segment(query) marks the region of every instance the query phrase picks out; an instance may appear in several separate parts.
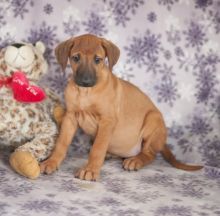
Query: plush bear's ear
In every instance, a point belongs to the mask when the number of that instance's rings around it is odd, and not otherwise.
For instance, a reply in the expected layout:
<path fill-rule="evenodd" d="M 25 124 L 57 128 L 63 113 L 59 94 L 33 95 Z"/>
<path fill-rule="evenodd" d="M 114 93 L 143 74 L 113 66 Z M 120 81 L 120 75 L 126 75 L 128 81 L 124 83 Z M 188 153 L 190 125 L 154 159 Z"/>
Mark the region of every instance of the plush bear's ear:
<path fill-rule="evenodd" d="M 35 47 L 43 54 L 45 52 L 46 48 L 43 42 L 39 41 L 37 43 L 36 41 Z"/>

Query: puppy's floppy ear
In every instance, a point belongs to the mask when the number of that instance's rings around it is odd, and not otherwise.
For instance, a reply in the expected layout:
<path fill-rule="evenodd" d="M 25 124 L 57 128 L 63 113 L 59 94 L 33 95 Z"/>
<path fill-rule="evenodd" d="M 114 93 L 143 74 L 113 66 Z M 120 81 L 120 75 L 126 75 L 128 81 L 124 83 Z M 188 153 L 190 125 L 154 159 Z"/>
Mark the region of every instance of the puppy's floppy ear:
<path fill-rule="evenodd" d="M 120 51 L 118 47 L 110 41 L 106 40 L 107 39 L 102 38 L 102 45 L 105 50 L 106 54 L 106 55 L 108 58 L 108 62 L 110 71 L 112 71 L 113 66 L 117 63 L 118 60 L 120 55 Z"/>
<path fill-rule="evenodd" d="M 70 52 L 70 51 L 74 44 L 74 39 L 72 38 L 59 44 L 55 49 L 55 54 L 58 62 L 61 66 L 63 71 L 65 71 L 65 69 L 67 65 L 68 59 Z"/>

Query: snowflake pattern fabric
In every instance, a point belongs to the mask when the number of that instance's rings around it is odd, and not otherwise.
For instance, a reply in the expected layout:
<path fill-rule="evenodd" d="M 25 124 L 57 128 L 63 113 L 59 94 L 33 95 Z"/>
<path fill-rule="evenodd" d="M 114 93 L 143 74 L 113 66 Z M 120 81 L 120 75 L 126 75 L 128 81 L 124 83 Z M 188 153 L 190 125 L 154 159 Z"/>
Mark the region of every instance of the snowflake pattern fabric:
<path fill-rule="evenodd" d="M 167 142 L 178 159 L 188 163 L 206 165 L 202 171 L 191 173 L 178 170 L 171 167 L 158 156 L 154 163 L 135 173 L 122 171 L 121 159 L 113 159 L 107 160 L 102 170 L 100 182 L 96 183 L 83 182 L 73 178 L 73 172 L 84 163 L 92 141 L 89 137 L 79 130 L 69 151 L 68 156 L 59 171 L 50 176 L 42 176 L 37 180 L 33 182 L 17 175 L 10 168 L 8 164 L 8 150 L 1 150 L 0 159 L 0 215 L 6 216 L 18 215 L 22 216 L 31 215 L 84 215 L 167 216 L 220 216 L 219 202 L 220 184 L 220 0 L 95 0 L 87 1 L 65 0 L 61 1 L 39 0 L 1 0 L 0 5 L 0 48 L 14 42 L 24 41 L 34 43 L 39 40 L 43 41 L 47 47 L 45 55 L 49 63 L 49 73 L 42 81 L 63 98 L 63 92 L 71 72 L 70 66 L 64 74 L 55 60 L 54 48 L 60 42 L 71 37 L 85 33 L 91 33 L 108 39 L 117 44 L 121 51 L 121 56 L 113 71 L 116 75 L 135 84 L 148 94 L 164 115 L 169 134 Z"/>

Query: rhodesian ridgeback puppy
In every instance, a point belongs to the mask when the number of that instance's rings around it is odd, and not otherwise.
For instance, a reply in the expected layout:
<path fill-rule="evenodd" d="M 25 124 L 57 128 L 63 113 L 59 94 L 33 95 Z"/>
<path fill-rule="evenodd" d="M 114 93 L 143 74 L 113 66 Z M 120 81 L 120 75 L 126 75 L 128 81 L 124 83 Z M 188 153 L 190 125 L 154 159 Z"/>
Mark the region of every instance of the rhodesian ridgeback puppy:
<path fill-rule="evenodd" d="M 60 133 L 54 150 L 51 156 L 41 164 L 41 171 L 48 174 L 52 173 L 58 168 L 65 157 L 68 147 L 71 143 L 75 133 L 78 127 L 82 128 L 84 132 L 94 137 L 95 139 L 90 151 L 87 164 L 76 173 L 75 177 L 85 180 L 97 180 L 107 152 L 127 159 L 123 160 L 123 168 L 130 171 L 134 170 L 138 170 L 153 161 L 157 153 L 161 152 L 165 159 L 176 168 L 187 170 L 197 170 L 203 168 L 200 166 L 194 166 L 186 165 L 177 161 L 166 144 L 167 130 L 161 113 L 147 96 L 139 89 L 130 83 L 117 77 L 112 73 L 112 69 L 118 60 L 120 53 L 119 48 L 111 42 L 103 38 L 100 38 L 90 34 L 75 37 L 63 42 L 57 46 L 55 52 L 56 58 L 64 71 L 69 60 L 73 73 L 72 77 L 69 81 L 65 91 L 66 112 L 63 118 Z"/>

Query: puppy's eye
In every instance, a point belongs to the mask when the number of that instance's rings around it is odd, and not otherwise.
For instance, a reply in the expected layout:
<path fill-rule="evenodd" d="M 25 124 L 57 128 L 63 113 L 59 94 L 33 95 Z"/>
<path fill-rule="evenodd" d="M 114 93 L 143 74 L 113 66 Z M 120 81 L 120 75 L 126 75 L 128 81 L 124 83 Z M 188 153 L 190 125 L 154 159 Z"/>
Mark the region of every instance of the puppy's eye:
<path fill-rule="evenodd" d="M 95 56 L 94 60 L 95 64 L 99 64 L 102 60 L 103 59 L 97 56 Z"/>
<path fill-rule="evenodd" d="M 76 63 L 78 63 L 80 59 L 80 55 L 78 54 L 73 56 L 72 55 L 72 60 Z"/>

